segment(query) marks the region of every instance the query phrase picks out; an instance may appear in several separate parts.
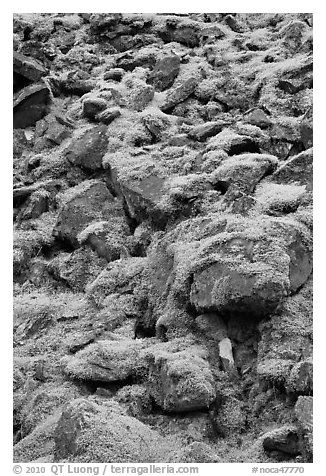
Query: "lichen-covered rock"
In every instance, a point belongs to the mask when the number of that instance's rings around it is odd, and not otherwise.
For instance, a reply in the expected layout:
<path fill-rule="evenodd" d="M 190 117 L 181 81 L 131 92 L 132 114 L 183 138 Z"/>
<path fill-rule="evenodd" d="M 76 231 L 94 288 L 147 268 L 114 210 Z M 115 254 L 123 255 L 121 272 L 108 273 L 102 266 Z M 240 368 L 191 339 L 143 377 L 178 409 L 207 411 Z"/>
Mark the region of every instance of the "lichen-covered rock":
<path fill-rule="evenodd" d="M 169 352 L 169 344 L 153 349 L 149 348 L 146 352 L 146 357 L 149 362 L 149 389 L 157 404 L 167 411 L 172 412 L 188 411 L 204 409 L 209 407 L 216 397 L 213 377 L 208 363 L 205 359 L 206 355 L 204 350 L 196 347 L 173 352 Z"/>
<path fill-rule="evenodd" d="M 108 141 L 106 134 L 106 126 L 100 125 L 86 131 L 79 137 L 73 138 L 64 153 L 67 160 L 74 165 L 76 165 L 89 170 L 95 170 L 102 167 L 102 159 L 106 152 Z"/>
<path fill-rule="evenodd" d="M 56 225 L 53 231 L 54 235 L 62 240 L 70 243 L 76 249 L 79 245 L 77 238 L 78 234 L 92 222 L 101 221 L 111 217 L 114 209 L 114 198 L 109 191 L 103 182 L 95 180 L 89 180 L 71 189 L 62 196 L 62 205 Z"/>
<path fill-rule="evenodd" d="M 172 463 L 218 463 L 222 462 L 221 458 L 213 451 L 209 445 L 202 442 L 196 442 L 191 443 L 184 448 L 180 451 L 173 455 Z"/>
<path fill-rule="evenodd" d="M 117 260 L 109 264 L 106 268 L 92 283 L 87 286 L 86 290 L 87 294 L 93 298 L 97 304 L 101 304 L 108 295 L 118 292 L 121 294 L 129 294 L 133 292 L 140 280 L 142 272 L 147 262 L 147 258 L 136 257 Z"/>
<path fill-rule="evenodd" d="M 313 426 L 313 397 L 303 396 L 299 396 L 294 408 L 295 414 L 299 429 L 298 434 L 299 432 L 300 448 L 302 453 L 307 461 L 312 461 L 313 447 L 313 432 L 312 434 Z"/>
<path fill-rule="evenodd" d="M 296 455 L 300 454 L 299 442 L 297 428 L 293 426 L 288 425 L 271 431 L 264 435 L 263 444 L 264 449 L 268 451 L 280 451 L 292 455 Z"/>
<path fill-rule="evenodd" d="M 74 357 L 68 358 L 64 364 L 66 374 L 73 378 L 86 381 L 105 382 L 110 382 L 123 381 L 130 377 L 136 377 L 137 373 L 141 375 L 146 366 L 143 360 L 139 358 L 139 351 L 149 345 L 149 341 L 121 339 L 114 341 L 101 341 L 90 345 L 86 348 L 77 353 Z"/>
<path fill-rule="evenodd" d="M 134 418 L 127 416 L 121 406 L 114 402 L 109 402 L 105 404 L 100 404 L 91 399 L 77 399 L 67 404 L 62 413 L 54 432 L 54 455 L 56 461 L 66 460 L 71 458 L 78 463 L 94 462 L 99 463 L 110 461 L 122 463 L 131 462 L 135 463 L 157 461 L 161 461 L 160 450 L 162 439 L 159 434 Z"/>

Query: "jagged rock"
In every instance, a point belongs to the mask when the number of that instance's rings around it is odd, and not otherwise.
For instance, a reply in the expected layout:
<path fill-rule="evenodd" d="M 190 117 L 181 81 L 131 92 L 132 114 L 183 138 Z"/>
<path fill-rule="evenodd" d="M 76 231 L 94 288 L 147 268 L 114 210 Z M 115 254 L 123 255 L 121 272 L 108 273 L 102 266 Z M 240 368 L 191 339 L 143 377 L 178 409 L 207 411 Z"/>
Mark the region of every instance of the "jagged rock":
<path fill-rule="evenodd" d="M 218 345 L 219 347 L 219 355 L 223 370 L 227 372 L 234 372 L 235 368 L 235 366 L 232 349 L 232 344 L 229 338 L 226 337 L 220 341 Z"/>
<path fill-rule="evenodd" d="M 294 365 L 291 371 L 289 378 L 289 386 L 291 390 L 299 394 L 304 394 L 306 395 L 312 393 L 313 371 L 313 366 L 312 361 L 306 360 Z"/>
<path fill-rule="evenodd" d="M 32 82 L 36 82 L 40 80 L 44 76 L 47 74 L 47 69 L 38 61 L 32 57 L 28 57 L 15 51 L 13 53 L 13 61 L 14 81 L 15 84 L 15 74 L 22 76 L 28 80 Z M 17 77 L 17 83 L 19 80 Z"/>
<path fill-rule="evenodd" d="M 189 76 L 191 77 L 186 79 L 178 85 L 175 84 L 167 93 L 164 101 L 160 108 L 164 112 L 168 111 L 174 107 L 178 104 L 184 101 L 194 92 L 196 87 L 198 83 L 198 78 Z"/>
<path fill-rule="evenodd" d="M 65 373 L 69 376 L 76 379 L 88 381 L 103 382 L 110 382 L 123 381 L 130 377 L 135 377 L 143 371 L 146 367 L 144 360 L 139 357 L 139 352 L 151 343 L 147 340 L 140 340 L 120 339 L 113 341 L 105 340 L 89 345 L 84 349 L 79 351 L 74 357 L 68 358 L 65 367 Z"/>
<path fill-rule="evenodd" d="M 73 138 L 64 153 L 68 161 L 73 164 L 89 170 L 96 170 L 102 168 L 102 159 L 107 150 L 108 138 L 106 134 L 106 128 L 103 124 L 92 128 L 83 133 L 80 137 Z"/>
<path fill-rule="evenodd" d="M 79 243 L 88 245 L 97 253 L 99 257 L 106 259 L 109 262 L 120 258 L 121 257 L 127 257 L 131 254 L 128 250 L 128 237 L 130 237 L 130 230 L 126 221 L 122 206 L 118 202 L 115 210 L 112 209 L 112 218 L 108 221 L 97 222 L 93 223 L 83 230 L 78 237 Z"/>
<path fill-rule="evenodd" d="M 157 62 L 153 70 L 150 74 L 148 78 L 148 82 L 153 85 L 156 91 L 163 91 L 168 88 L 172 86 L 175 79 L 178 75 L 180 68 L 180 57 L 174 54 L 173 55 L 164 57 Z"/>
<path fill-rule="evenodd" d="M 34 147 L 35 151 L 39 152 L 45 148 L 51 148 L 61 144 L 64 140 L 70 136 L 72 132 L 73 126 L 67 122 L 59 118 L 54 114 L 48 114 L 48 115 L 36 123 L 34 138 Z"/>
<path fill-rule="evenodd" d="M 291 158 L 285 162 L 281 164 L 277 170 L 274 173 L 272 177 L 273 181 L 280 183 L 295 183 L 308 186 L 311 190 L 313 181 L 313 149 L 311 148 Z"/>
<path fill-rule="evenodd" d="M 223 161 L 216 169 L 211 176 L 211 180 L 213 184 L 224 184 L 227 190 L 231 189 L 235 187 L 247 193 L 252 192 L 259 181 L 264 177 L 272 173 L 278 164 L 278 159 L 273 156 L 265 154 L 258 154 L 246 153 L 248 154 L 235 155 Z"/>
<path fill-rule="evenodd" d="M 207 123 L 196 126 L 192 128 L 188 134 L 189 136 L 190 137 L 198 141 L 203 141 L 210 137 L 214 136 L 222 131 L 222 130 L 225 126 L 225 122 L 207 122 Z"/>
<path fill-rule="evenodd" d="M 299 442 L 298 435 L 298 431 L 296 426 L 287 425 L 271 431 L 264 435 L 263 444 L 264 449 L 268 451 L 280 451 L 292 455 L 296 455 L 300 454 Z"/>
<path fill-rule="evenodd" d="M 92 222 L 97 221 L 102 221 L 110 218 L 115 200 L 103 182 L 92 180 L 84 182 L 77 186 L 70 189 L 64 197 L 64 202 L 58 216 L 57 222 L 53 231 L 53 235 L 68 243 L 75 248 L 79 246 L 77 235 Z"/>
<path fill-rule="evenodd" d="M 104 404 L 99 404 L 95 399 L 80 399 L 74 400 L 65 406 L 55 429 L 54 436 L 54 451 L 55 461 L 66 460 L 71 458 L 78 463 L 85 463 L 90 461 L 98 463 L 113 461 L 118 463 L 152 461 L 162 460 L 159 449 L 162 444 L 162 437 L 156 432 L 136 419 L 126 415 L 122 407 L 115 402 L 110 401 Z"/>
<path fill-rule="evenodd" d="M 313 143 L 313 118 L 312 109 L 310 109 L 305 115 L 302 120 L 300 124 L 300 137 L 305 149 L 312 147 Z"/>
<path fill-rule="evenodd" d="M 187 350 L 182 350 L 173 353 L 169 351 L 169 344 L 166 344 L 166 348 L 159 349 L 154 347 L 147 350 L 146 355 L 149 362 L 149 389 L 156 403 L 165 410 L 170 412 L 189 411 L 198 410 L 208 408 L 211 403 L 215 400 L 216 396 L 213 377 L 208 363 L 205 359 L 205 353 L 202 349 L 194 347 Z"/>
<path fill-rule="evenodd" d="M 110 263 L 106 268 L 91 284 L 86 287 L 87 294 L 91 296 L 98 304 L 102 303 L 106 296 L 118 292 L 121 294 L 131 294 L 134 290 L 141 277 L 141 274 L 147 262 L 147 258 L 135 257 L 136 258 L 121 259 Z"/>
<path fill-rule="evenodd" d="M 92 282 L 101 272 L 107 264 L 107 261 L 103 258 L 98 257 L 97 254 L 88 248 L 80 248 L 73 252 L 68 254 L 62 253 L 53 259 L 49 265 L 49 269 L 56 279 L 63 280 L 75 291 L 84 291 L 86 286 Z"/>
<path fill-rule="evenodd" d="M 39 189 L 31 194 L 26 205 L 17 216 L 17 220 L 26 220 L 30 219 L 37 218 L 42 215 L 42 213 L 48 211 L 49 204 L 50 194 L 49 192 L 43 189 Z"/>
<path fill-rule="evenodd" d="M 50 90 L 44 82 L 39 84 L 35 84 L 26 87 L 21 90 L 14 96 L 13 110 L 14 118 L 13 116 L 14 125 L 14 129 L 21 128 L 25 128 L 30 126 L 34 126 L 36 122 L 46 115 L 50 99 Z"/>
<path fill-rule="evenodd" d="M 73 71 L 73 70 L 67 73 L 60 76 L 51 78 L 51 83 L 58 92 L 59 95 L 61 91 L 62 92 L 70 94 L 74 94 L 78 96 L 82 96 L 87 93 L 91 92 L 96 86 L 96 80 L 92 79 L 90 74 L 85 71 L 77 70 Z"/>

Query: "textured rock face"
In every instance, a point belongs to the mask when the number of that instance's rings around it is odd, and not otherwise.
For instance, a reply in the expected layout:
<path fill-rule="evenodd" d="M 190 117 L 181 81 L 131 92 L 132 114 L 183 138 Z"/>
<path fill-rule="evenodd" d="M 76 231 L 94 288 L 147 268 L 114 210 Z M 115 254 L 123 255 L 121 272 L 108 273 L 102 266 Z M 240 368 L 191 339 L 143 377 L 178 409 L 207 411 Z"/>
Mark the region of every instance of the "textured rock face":
<path fill-rule="evenodd" d="M 303 13 L 36 13 L 14 15 L 13 67 L 14 81 L 14 189 L 14 458 L 19 463 L 157 462 L 204 463 L 234 462 L 299 464 L 312 461 L 312 416 L 313 370 L 312 356 L 313 100 L 312 15 Z"/>
<path fill-rule="evenodd" d="M 105 127 L 97 126 L 87 131 L 80 137 L 72 140 L 65 154 L 68 161 L 73 164 L 90 170 L 95 170 L 102 167 L 102 159 L 106 151 L 108 140 Z"/>
<path fill-rule="evenodd" d="M 155 352 L 151 355 L 151 351 L 149 348 L 149 379 L 151 392 L 157 404 L 161 406 L 163 410 L 171 412 L 183 412 L 195 410 L 207 409 L 216 397 L 214 385 L 214 380 L 208 364 L 201 356 L 196 347 L 187 351 L 183 351 L 170 354 L 163 351 L 163 353 Z"/>
<path fill-rule="evenodd" d="M 17 93 L 14 99 L 13 109 L 14 129 L 21 128 L 25 128 L 30 126 L 34 126 L 37 121 L 43 117 L 44 117 L 48 110 L 48 104 L 50 100 L 50 91 L 44 83 L 40 83 L 34 85 L 28 86 Z"/>
<path fill-rule="evenodd" d="M 114 202 L 114 198 L 110 193 L 103 182 L 95 181 L 89 181 L 88 183 L 84 182 L 82 187 L 78 186 L 67 194 L 66 200 L 59 214 L 57 223 L 53 232 L 60 239 L 68 241 L 73 247 L 78 247 L 77 235 L 92 222 L 102 220 L 111 215 Z"/>

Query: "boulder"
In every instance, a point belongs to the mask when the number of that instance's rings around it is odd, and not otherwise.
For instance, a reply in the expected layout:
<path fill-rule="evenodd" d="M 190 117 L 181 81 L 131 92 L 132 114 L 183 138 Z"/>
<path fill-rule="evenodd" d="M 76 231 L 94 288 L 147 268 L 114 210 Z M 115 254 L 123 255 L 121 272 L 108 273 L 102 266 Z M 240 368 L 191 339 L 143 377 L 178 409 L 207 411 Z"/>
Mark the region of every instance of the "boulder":
<path fill-rule="evenodd" d="M 123 381 L 131 377 L 135 377 L 143 371 L 145 367 L 144 361 L 139 358 L 139 352 L 151 343 L 147 340 L 139 340 L 119 339 L 114 341 L 103 340 L 89 345 L 84 349 L 77 352 L 75 356 L 66 359 L 65 366 L 65 373 L 72 378 L 92 382 L 112 382 Z"/>
<path fill-rule="evenodd" d="M 48 268 L 53 276 L 60 281 L 66 282 L 69 287 L 75 291 L 80 292 L 84 291 L 87 285 L 94 281 L 96 277 L 100 274 L 107 264 L 107 262 L 104 258 L 100 258 L 97 253 L 88 248 L 80 248 L 70 253 L 61 253 L 50 262 Z"/>
<path fill-rule="evenodd" d="M 36 122 L 47 114 L 50 101 L 50 91 L 45 83 L 37 83 L 24 88 L 14 95 L 13 110 L 13 125 L 14 129 L 21 128 L 23 129 L 35 125 Z"/>
<path fill-rule="evenodd" d="M 291 390 L 298 394 L 308 395 L 312 393 L 313 389 L 313 365 L 311 360 L 304 360 L 294 365 L 291 371 L 289 379 L 289 386 Z"/>
<path fill-rule="evenodd" d="M 67 138 L 72 134 L 73 127 L 70 123 L 59 117 L 54 114 L 48 114 L 48 115 L 36 123 L 34 138 L 34 150 L 39 152 L 45 148 L 50 148 L 55 147 L 63 142 Z"/>
<path fill-rule="evenodd" d="M 117 81 L 121 81 L 121 80 L 125 73 L 125 70 L 122 68 L 112 68 L 104 73 L 103 79 L 106 81 L 112 80 Z"/>
<path fill-rule="evenodd" d="M 107 105 L 107 101 L 100 97 L 95 97 L 87 97 L 83 100 L 82 105 L 82 110 L 83 116 L 91 120 L 94 120 L 96 115 L 106 109 Z"/>
<path fill-rule="evenodd" d="M 108 125 L 117 118 L 121 115 L 121 111 L 119 108 L 115 107 L 113 108 L 108 108 L 96 114 L 95 119 L 96 121 L 101 122 L 106 125 Z"/>
<path fill-rule="evenodd" d="M 72 401 L 65 406 L 55 429 L 54 438 L 54 451 L 55 461 L 73 461 L 77 463 L 103 463 L 109 461 L 113 461 L 117 463 L 139 463 L 164 460 L 163 451 L 159 451 L 163 441 L 158 433 L 148 427 L 135 418 L 127 416 L 123 408 L 116 402 L 109 401 L 105 404 L 95 399 L 89 398 L 81 398 Z"/>
<path fill-rule="evenodd" d="M 194 346 L 187 349 L 174 352 L 169 352 L 170 343 L 159 347 L 155 346 L 146 350 L 146 357 L 149 363 L 149 389 L 156 403 L 164 410 L 170 412 L 184 412 L 198 410 L 207 409 L 216 397 L 214 379 L 208 363 L 205 359 L 206 355 L 204 350 Z"/>
<path fill-rule="evenodd" d="M 86 291 L 89 296 L 99 305 L 103 302 L 106 296 L 116 293 L 123 294 L 132 294 L 140 280 L 144 267 L 147 262 L 147 258 L 135 257 L 131 258 L 117 260 L 109 264 L 93 282 L 87 286 Z"/>
<path fill-rule="evenodd" d="M 198 83 L 198 79 L 194 76 L 190 76 L 182 81 L 180 80 L 179 84 L 174 84 L 173 87 L 169 89 L 166 93 L 165 99 L 160 107 L 163 112 L 167 112 L 169 111 L 178 104 L 184 101 L 194 92 L 196 87 Z"/>
<path fill-rule="evenodd" d="M 225 122 L 221 121 L 217 121 L 213 122 L 209 122 L 193 127 L 188 134 L 188 136 L 198 141 L 204 141 L 208 138 L 220 133 L 225 126 Z"/>
<path fill-rule="evenodd" d="M 103 125 L 99 125 L 85 131 L 80 137 L 76 137 L 72 139 L 69 145 L 64 152 L 64 154 L 68 161 L 74 165 L 81 167 L 88 170 L 96 170 L 102 168 L 102 160 L 107 150 L 108 138 L 106 134 L 107 127 Z"/>
<path fill-rule="evenodd" d="M 306 185 L 310 189 L 312 188 L 313 178 L 313 149 L 311 148 L 298 154 L 284 162 L 277 168 L 272 177 L 273 181 L 279 183 L 294 183 L 302 185 Z"/>
<path fill-rule="evenodd" d="M 259 127 L 262 129 L 265 129 L 272 125 L 273 122 L 270 118 L 263 110 L 258 108 L 251 111 L 244 116 L 244 120 L 248 123 Z"/>
<path fill-rule="evenodd" d="M 13 60 L 14 82 L 15 80 L 15 75 L 23 76 L 23 77 L 32 82 L 38 82 L 41 78 L 47 74 L 47 69 L 37 60 L 32 57 L 29 57 L 15 51 L 13 53 Z"/>
<path fill-rule="evenodd" d="M 53 231 L 53 235 L 61 240 L 65 241 L 75 248 L 80 247 L 77 238 L 79 233 L 87 227 L 90 223 L 103 220 L 110 219 L 115 206 L 115 200 L 103 182 L 95 180 L 88 180 L 68 190 L 62 197 L 62 205 Z"/>
<path fill-rule="evenodd" d="M 292 425 L 285 425 L 285 426 L 278 428 L 267 433 L 263 437 L 263 446 L 265 451 L 280 451 L 280 452 L 295 456 L 301 453 L 299 445 L 298 431 L 296 426 Z"/>
<path fill-rule="evenodd" d="M 156 91 L 163 91 L 173 85 L 175 79 L 178 75 L 180 68 L 180 57 L 174 54 L 172 55 L 166 56 L 159 60 L 157 62 L 154 68 L 150 74 L 148 78 L 148 82 L 153 85 Z"/>

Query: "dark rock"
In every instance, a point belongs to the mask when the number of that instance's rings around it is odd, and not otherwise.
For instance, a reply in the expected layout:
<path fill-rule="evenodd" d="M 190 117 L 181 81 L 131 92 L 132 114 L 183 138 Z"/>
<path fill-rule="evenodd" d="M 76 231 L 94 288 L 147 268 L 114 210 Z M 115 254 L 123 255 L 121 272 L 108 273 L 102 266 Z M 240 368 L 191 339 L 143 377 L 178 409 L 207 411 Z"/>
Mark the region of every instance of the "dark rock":
<path fill-rule="evenodd" d="M 82 112 L 84 116 L 85 117 L 89 119 L 94 120 L 96 115 L 106 109 L 107 105 L 107 101 L 105 99 L 98 97 L 88 97 L 90 98 L 85 98 L 82 103 Z"/>
<path fill-rule="evenodd" d="M 297 455 L 301 453 L 300 451 L 298 433 L 297 427 L 288 425 L 280 428 L 275 429 L 264 435 L 263 444 L 264 450 L 271 451 L 280 451 L 287 454 L 293 455 Z"/>
<path fill-rule="evenodd" d="M 154 86 L 155 90 L 159 91 L 163 91 L 168 88 L 172 86 L 175 79 L 178 75 L 180 68 L 180 60 L 178 55 L 174 55 L 163 57 L 163 58 L 157 62 L 153 70 L 149 75 L 148 82 Z"/>
<path fill-rule="evenodd" d="M 47 116 L 36 123 L 34 138 L 34 147 L 35 151 L 39 152 L 45 148 L 51 148 L 56 146 L 60 144 L 67 138 L 72 134 L 73 126 L 63 120 L 59 123 L 58 117 L 54 114 L 48 114 Z"/>
<path fill-rule="evenodd" d="M 313 149 L 311 148 L 291 158 L 282 164 L 274 173 L 272 177 L 273 181 L 280 183 L 296 183 L 302 185 L 307 185 L 311 190 L 313 181 Z"/>
<path fill-rule="evenodd" d="M 46 115 L 50 99 L 50 91 L 44 82 L 26 87 L 14 96 L 13 111 L 13 125 L 14 129 L 21 128 L 25 128 L 30 126 L 34 126 L 36 122 Z"/>
<path fill-rule="evenodd" d="M 185 80 L 181 83 L 177 85 L 175 85 L 168 91 L 164 101 L 162 105 L 161 104 L 161 109 L 163 112 L 168 111 L 174 107 L 178 104 L 184 101 L 194 92 L 198 82 L 197 78 L 193 77 L 189 77 L 189 78 Z"/>
<path fill-rule="evenodd" d="M 221 121 L 217 122 L 217 121 L 213 122 L 208 122 L 192 128 L 188 134 L 189 136 L 190 137 L 198 141 L 203 141 L 210 137 L 214 136 L 222 131 L 222 129 L 226 126 L 225 122 Z"/>
<path fill-rule="evenodd" d="M 104 123 L 105 125 L 109 125 L 112 121 L 121 115 L 121 110 L 118 108 L 108 108 L 103 111 L 98 113 L 95 117 L 96 121 Z"/>
<path fill-rule="evenodd" d="M 53 231 L 54 236 L 69 243 L 76 249 L 79 245 L 77 235 L 91 223 L 95 220 L 100 221 L 110 217 L 114 198 L 109 191 L 103 182 L 93 180 L 83 182 L 78 186 L 72 188 L 68 191 L 63 205 L 59 213 L 56 225 Z"/>
<path fill-rule="evenodd" d="M 121 80 L 125 73 L 125 70 L 122 68 L 113 68 L 105 72 L 103 78 L 104 80 L 109 81 L 107 80 L 121 81 Z"/>
<path fill-rule="evenodd" d="M 228 16 L 225 16 L 224 20 L 223 20 L 226 25 L 228 25 L 231 30 L 235 32 L 239 33 L 243 32 L 243 28 L 242 26 L 234 16 L 230 14 L 226 15 Z"/>
<path fill-rule="evenodd" d="M 277 83 L 278 88 L 287 93 L 291 94 L 295 94 L 299 91 L 298 87 L 293 84 L 289 81 L 285 80 L 279 80 L 278 85 Z"/>
<path fill-rule="evenodd" d="M 17 220 L 25 220 L 38 218 L 40 216 L 45 212 L 48 211 L 50 195 L 50 193 L 44 189 L 40 189 L 32 193 L 25 207 L 22 211 L 17 217 Z"/>
<path fill-rule="evenodd" d="M 268 128 L 272 123 L 272 122 L 268 115 L 261 109 L 255 109 L 249 113 L 245 115 L 245 121 L 249 123 L 250 124 L 260 127 L 262 129 Z"/>
<path fill-rule="evenodd" d="M 101 126 L 96 126 L 86 131 L 79 137 L 73 138 L 65 152 L 65 156 L 69 162 L 73 164 L 89 170 L 96 170 L 102 168 L 102 159 L 106 152 L 108 142 L 108 138 L 106 134 L 107 127 L 99 125 Z"/>
<path fill-rule="evenodd" d="M 313 143 L 313 123 L 312 110 L 309 110 L 305 115 L 302 120 L 300 124 L 300 137 L 303 144 L 306 149 L 312 147 Z"/>
<path fill-rule="evenodd" d="M 38 61 L 32 57 L 28 57 L 18 52 L 13 52 L 13 70 L 16 75 L 22 76 L 32 82 L 38 82 L 41 78 L 47 74 L 47 69 Z"/>
<path fill-rule="evenodd" d="M 73 94 L 78 96 L 82 96 L 87 93 L 91 92 L 96 86 L 96 81 L 85 71 L 78 70 L 73 72 L 73 70 L 59 78 L 52 78 L 52 81 L 58 90 L 64 93 Z"/>

